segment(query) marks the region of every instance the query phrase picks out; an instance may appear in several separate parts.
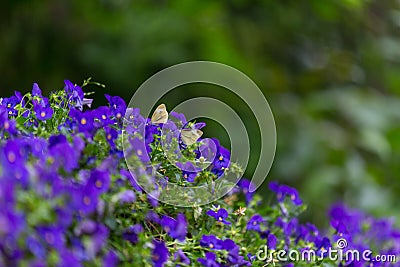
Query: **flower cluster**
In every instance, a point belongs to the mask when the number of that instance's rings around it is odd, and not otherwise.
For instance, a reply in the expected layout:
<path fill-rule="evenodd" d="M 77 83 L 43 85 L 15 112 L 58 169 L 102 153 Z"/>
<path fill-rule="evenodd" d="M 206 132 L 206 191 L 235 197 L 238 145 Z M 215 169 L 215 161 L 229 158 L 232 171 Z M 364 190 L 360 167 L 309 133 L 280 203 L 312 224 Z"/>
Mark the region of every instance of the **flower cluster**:
<path fill-rule="evenodd" d="M 359 211 L 349 209 L 342 205 L 335 205 L 330 212 L 331 229 L 322 232 L 313 224 L 299 222 L 298 217 L 305 207 L 296 189 L 273 182 L 268 186 L 276 196 L 276 202 L 267 203 L 258 195 L 249 192 L 251 182 L 242 178 L 237 186 L 223 198 L 210 205 L 199 206 L 194 203 L 191 208 L 179 208 L 159 202 L 165 192 L 175 194 L 169 186 L 174 183 L 188 187 L 201 184 L 210 184 L 227 174 L 241 169 L 230 158 L 230 152 L 214 138 L 188 145 L 181 141 L 180 129 L 202 129 L 205 123 L 187 122 L 183 114 L 171 113 L 170 119 L 161 125 L 143 117 L 137 109 L 128 108 L 124 100 L 117 96 L 105 95 L 109 105 L 91 109 L 92 102 L 78 85 L 66 80 L 63 90 L 56 91 L 45 97 L 37 84 L 25 96 L 16 91 L 14 96 L 0 99 L 0 266 L 233 266 L 263 266 L 267 264 L 256 257 L 258 251 L 266 245 L 271 249 L 324 251 L 332 247 L 338 239 L 345 238 L 349 243 L 348 249 L 370 249 L 376 253 L 400 255 L 400 230 L 394 227 L 393 221 L 373 218 Z M 334 261 L 326 257 L 319 262 L 272 262 L 281 266 L 366 266 L 388 266 L 392 263 L 355 261 Z M 149 164 L 156 167 L 156 172 L 149 172 L 143 167 Z M 129 143 L 126 161 L 123 152 L 124 141 Z M 129 135 L 126 140 L 122 137 L 124 131 Z M 201 168 L 201 163 L 208 163 L 207 168 Z"/>

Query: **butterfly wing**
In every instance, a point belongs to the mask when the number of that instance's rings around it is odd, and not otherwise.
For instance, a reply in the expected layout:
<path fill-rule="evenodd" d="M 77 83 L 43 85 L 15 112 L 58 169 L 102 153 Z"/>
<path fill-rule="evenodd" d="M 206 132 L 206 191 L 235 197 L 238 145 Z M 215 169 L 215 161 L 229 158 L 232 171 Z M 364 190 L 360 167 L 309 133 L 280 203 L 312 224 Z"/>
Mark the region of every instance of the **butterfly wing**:
<path fill-rule="evenodd" d="M 154 112 L 151 118 L 151 123 L 154 124 L 166 123 L 168 120 L 168 112 L 167 112 L 165 104 L 162 104 L 158 106 Z"/>
<path fill-rule="evenodd" d="M 196 129 L 183 129 L 181 132 L 181 138 L 184 143 L 185 144 L 189 146 L 195 143 L 203 134 L 204 133 L 200 130 Z"/>

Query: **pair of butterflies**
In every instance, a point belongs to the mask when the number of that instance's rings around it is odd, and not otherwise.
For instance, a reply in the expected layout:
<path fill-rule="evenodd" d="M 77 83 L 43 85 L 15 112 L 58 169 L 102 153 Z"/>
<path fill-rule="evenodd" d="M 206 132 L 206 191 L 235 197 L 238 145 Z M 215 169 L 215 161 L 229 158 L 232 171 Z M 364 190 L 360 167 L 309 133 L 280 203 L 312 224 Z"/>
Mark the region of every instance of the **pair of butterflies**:
<path fill-rule="evenodd" d="M 181 138 L 184 144 L 188 145 L 189 146 L 197 142 L 197 141 L 203 134 L 202 130 L 196 129 L 182 129 L 181 132 Z M 166 123 L 168 120 L 168 112 L 167 112 L 165 104 L 160 104 L 156 109 L 153 114 L 151 118 L 151 123 L 153 124 L 157 124 Z"/>

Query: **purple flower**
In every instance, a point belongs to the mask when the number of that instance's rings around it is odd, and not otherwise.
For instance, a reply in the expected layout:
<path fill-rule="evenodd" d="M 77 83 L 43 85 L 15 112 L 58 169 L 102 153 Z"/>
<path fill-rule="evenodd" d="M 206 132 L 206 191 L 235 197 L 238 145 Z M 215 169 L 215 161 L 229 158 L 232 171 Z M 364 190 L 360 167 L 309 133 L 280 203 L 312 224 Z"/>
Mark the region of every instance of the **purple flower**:
<path fill-rule="evenodd" d="M 105 106 L 101 106 L 94 110 L 92 110 L 92 115 L 94 119 L 94 125 L 99 128 L 99 127 L 106 126 L 110 124 L 112 124 L 111 116 L 111 112 L 109 107 Z"/>
<path fill-rule="evenodd" d="M 15 182 L 21 184 L 24 189 L 26 189 L 29 183 L 29 173 L 26 167 L 27 166 L 25 166 L 21 164 L 15 164 L 11 169 L 10 167 L 6 173 L 6 174 L 8 177 L 8 179 L 13 179 L 15 180 L 9 182 Z"/>
<path fill-rule="evenodd" d="M 74 85 L 71 81 L 67 80 L 64 80 L 65 85 L 64 89 L 65 91 L 68 95 L 72 95 L 75 91 L 77 95 L 77 96 L 83 99 L 84 95 L 84 94 L 80 86 L 76 85 Z"/>
<path fill-rule="evenodd" d="M 332 247 L 331 243 L 329 239 L 330 238 L 324 237 L 322 238 L 318 238 L 315 242 L 315 244 L 320 255 L 321 255 L 321 252 L 326 251 L 330 248 Z"/>
<path fill-rule="evenodd" d="M 46 160 L 52 164 L 55 169 L 61 168 L 68 172 L 72 172 L 76 168 L 78 167 L 79 163 L 80 149 L 77 147 L 73 147 L 68 143 L 66 139 L 61 136 L 53 137 L 50 139 L 49 150 L 48 156 Z"/>
<path fill-rule="evenodd" d="M 49 143 L 48 147 L 51 148 L 58 144 L 62 143 L 66 143 L 67 141 L 67 139 L 65 135 L 59 134 L 61 135 L 54 135 L 50 137 L 48 143 L 49 141 Z"/>
<path fill-rule="evenodd" d="M 8 120 L 8 116 L 6 107 L 2 105 L 0 105 L 0 126 L 2 122 L 3 123 Z"/>
<path fill-rule="evenodd" d="M 146 219 L 150 221 L 155 223 L 159 223 L 160 222 L 160 218 L 154 211 L 150 210 L 146 215 Z"/>
<path fill-rule="evenodd" d="M 222 249 L 229 251 L 234 249 L 234 248 L 238 247 L 233 240 L 229 239 L 224 239 L 226 240 L 223 240 L 221 244 L 222 244 Z"/>
<path fill-rule="evenodd" d="M 22 107 L 25 107 L 26 102 L 25 101 L 21 93 L 22 92 L 16 91 L 14 93 L 17 98 L 18 102 L 20 103 Z"/>
<path fill-rule="evenodd" d="M 175 252 L 174 257 L 174 262 L 177 263 L 184 263 L 186 265 L 190 265 L 190 260 L 180 248 L 179 250 Z M 176 265 L 179 266 L 179 265 L 180 264 Z"/>
<path fill-rule="evenodd" d="M 142 231 L 143 233 L 143 229 L 142 225 L 138 224 L 132 226 L 130 226 L 126 229 L 125 230 L 122 235 L 123 239 L 124 239 L 134 244 L 136 244 L 138 241 L 138 236 Z"/>
<path fill-rule="evenodd" d="M 92 220 L 87 219 L 82 221 L 81 222 L 74 230 L 74 233 L 78 235 L 86 234 L 89 235 L 93 234 L 97 230 L 98 226 L 96 222 Z"/>
<path fill-rule="evenodd" d="M 251 255 L 253 254 L 249 253 L 247 254 L 247 258 L 248 258 L 250 262 L 252 262 L 257 258 L 256 255 Z"/>
<path fill-rule="evenodd" d="M 319 236 L 319 232 L 318 228 L 314 225 L 310 223 L 306 223 L 306 226 L 300 224 L 297 230 L 298 235 L 296 239 L 296 243 L 300 242 L 299 241 L 299 240 L 303 240 L 309 242 L 314 242 Z"/>
<path fill-rule="evenodd" d="M 32 89 L 32 96 L 42 97 L 42 92 L 37 83 L 34 83 Z"/>
<path fill-rule="evenodd" d="M 181 163 L 183 162 L 177 162 L 176 165 L 178 168 L 182 170 L 182 174 L 184 179 L 189 182 L 194 182 L 196 177 L 197 177 L 197 172 L 200 170 L 194 166 L 191 162 Z"/>
<path fill-rule="evenodd" d="M 93 187 L 97 192 L 99 194 L 103 193 L 107 191 L 110 185 L 110 176 L 108 172 L 109 171 L 103 171 L 95 169 L 91 171 L 89 179 L 86 185 L 86 187 Z"/>
<path fill-rule="evenodd" d="M 69 115 L 76 123 L 78 127 L 79 132 L 87 133 L 91 133 L 95 130 L 94 119 L 92 111 L 80 112 L 79 110 L 75 109 L 71 109 L 69 113 Z"/>
<path fill-rule="evenodd" d="M 23 146 L 22 142 L 17 139 L 18 140 L 11 140 L 7 142 L 3 149 L 3 151 L 5 158 L 8 162 L 10 164 L 17 164 L 24 163 L 26 156 L 25 150 L 24 150 L 22 146 Z"/>
<path fill-rule="evenodd" d="M 45 259 L 46 255 L 47 255 L 46 248 L 44 245 L 44 242 L 40 242 L 37 238 L 33 236 L 29 236 L 26 240 L 26 243 L 27 247 L 29 250 L 36 258 L 41 259 Z"/>
<path fill-rule="evenodd" d="M 200 123 L 196 123 L 193 125 L 193 129 L 201 129 L 205 127 L 206 125 L 206 123 L 202 122 L 198 122 Z"/>
<path fill-rule="evenodd" d="M 147 197 L 147 198 L 149 202 L 153 208 L 157 207 L 159 204 L 158 199 L 160 195 L 160 191 L 156 190 L 154 190 L 148 194 Z"/>
<path fill-rule="evenodd" d="M 64 230 L 56 226 L 40 226 L 42 227 L 38 227 L 37 231 L 39 235 L 46 244 L 57 249 L 61 249 L 64 248 L 65 244 Z"/>
<path fill-rule="evenodd" d="M 117 195 L 117 197 L 118 199 L 121 204 L 127 203 L 131 203 L 135 202 L 136 198 L 136 193 L 131 190 L 125 190 Z"/>
<path fill-rule="evenodd" d="M 18 130 L 17 132 L 16 124 L 15 120 L 9 120 L 8 117 L 6 109 L 2 106 L 0 106 L 0 129 L 3 129 L 4 129 L 4 131 L 9 133 L 9 134 L 13 135 L 17 134 Z M 1 130 L 0 130 L 0 134 L 1 134 Z M 1 138 L 1 135 L 0 136 Z"/>
<path fill-rule="evenodd" d="M 110 250 L 104 257 L 103 262 L 103 266 L 112 267 L 118 266 L 119 260 L 118 256 L 117 255 L 114 251 Z"/>
<path fill-rule="evenodd" d="M 17 97 L 16 96 L 12 96 L 9 98 L 4 98 L 2 101 L 2 105 L 6 108 L 8 116 L 16 116 L 18 115 L 18 111 L 15 108 L 15 107 L 19 102 Z"/>
<path fill-rule="evenodd" d="M 57 266 L 58 267 L 70 266 L 79 267 L 83 266 L 81 263 L 81 262 L 75 254 L 70 251 L 66 249 L 64 249 L 59 252 L 59 258 L 60 258 L 59 262 Z"/>
<path fill-rule="evenodd" d="M 134 189 L 139 192 L 142 192 L 142 188 L 138 185 L 135 179 L 131 173 L 127 170 L 125 169 L 121 169 L 120 173 L 121 175 L 122 176 L 126 178 Z"/>
<path fill-rule="evenodd" d="M 146 163 L 150 161 L 150 159 L 147 150 L 143 141 L 137 137 L 134 137 L 136 138 L 130 140 L 131 147 L 133 151 L 143 163 Z"/>
<path fill-rule="evenodd" d="M 289 197 L 294 204 L 298 206 L 303 204 L 301 203 L 303 203 L 299 196 L 299 195 L 296 189 L 293 188 L 286 185 L 279 185 L 279 184 L 275 182 L 271 182 L 269 185 L 270 190 L 276 193 L 278 202 L 283 202 L 286 196 L 290 196 Z"/>
<path fill-rule="evenodd" d="M 136 128 L 135 131 L 140 125 L 144 125 L 146 122 L 145 118 L 140 114 L 140 109 L 138 108 L 127 108 L 125 115 L 125 121 L 128 125 L 132 125 Z"/>
<path fill-rule="evenodd" d="M 269 233 L 267 239 L 267 244 L 268 248 L 272 249 L 276 249 L 277 241 L 277 239 L 275 235 L 271 233 Z"/>
<path fill-rule="evenodd" d="M 215 139 L 212 140 L 216 143 L 217 149 L 216 157 L 214 158 L 212 170 L 211 171 L 219 177 L 223 175 L 225 171 L 225 169 L 229 167 L 230 163 L 230 151 L 220 145 L 219 141 Z"/>
<path fill-rule="evenodd" d="M 54 112 L 52 108 L 50 106 L 46 106 L 44 107 L 39 104 L 35 104 L 34 102 L 34 108 L 35 114 L 37 119 L 42 121 L 47 120 L 51 118 L 52 118 Z"/>
<path fill-rule="evenodd" d="M 256 232 L 261 232 L 260 225 L 260 224 L 264 222 L 264 220 L 261 215 L 257 214 L 253 216 L 252 217 L 249 221 L 248 221 L 246 229 L 249 230 L 258 231 Z"/>
<path fill-rule="evenodd" d="M 145 138 L 145 143 L 147 147 L 146 147 L 149 153 L 151 151 L 149 145 L 149 144 L 154 142 L 154 135 L 156 135 L 160 136 L 161 134 L 161 129 L 158 125 L 150 124 L 146 124 L 144 130 L 145 130 L 144 134 Z"/>
<path fill-rule="evenodd" d="M 73 205 L 76 210 L 82 215 L 91 213 L 95 211 L 97 207 L 98 201 L 98 193 L 93 186 L 86 186 L 83 190 L 79 188 L 72 190 L 71 199 L 72 200 L 74 204 Z"/>
<path fill-rule="evenodd" d="M 153 245 L 154 243 L 154 248 L 152 254 L 152 260 L 155 267 L 163 267 L 165 262 L 168 260 L 169 254 L 168 250 L 164 243 L 165 242 L 159 241 L 161 242 L 154 240 Z"/>
<path fill-rule="evenodd" d="M 184 241 L 186 237 L 187 233 L 187 223 L 186 218 L 182 213 L 178 214 L 176 220 L 172 218 L 167 216 L 163 216 L 161 219 L 160 223 L 163 227 L 166 232 L 173 238 L 182 241 Z"/>
<path fill-rule="evenodd" d="M 200 241 L 200 245 L 204 247 L 207 247 L 211 249 L 221 249 L 224 247 L 222 247 L 223 245 L 222 240 L 221 240 L 217 238 L 213 235 L 203 235 Z"/>
<path fill-rule="evenodd" d="M 286 222 L 280 217 L 278 217 L 275 223 L 276 226 L 280 227 L 283 231 L 284 235 L 287 237 L 291 236 L 293 232 L 297 233 L 298 231 L 298 222 L 297 218 L 292 218 L 290 221 Z"/>
<path fill-rule="evenodd" d="M 221 208 L 216 212 L 212 210 L 207 211 L 207 213 L 206 214 L 212 217 L 217 221 L 228 225 L 231 224 L 231 223 L 225 220 L 228 216 L 229 215 L 226 209 Z"/>
<path fill-rule="evenodd" d="M 111 111 L 112 114 L 118 119 L 122 118 L 125 114 L 126 110 L 126 104 L 124 100 L 118 96 L 111 96 L 107 94 L 105 94 L 106 99 L 108 100 Z"/>
<path fill-rule="evenodd" d="M 96 256 L 103 248 L 106 245 L 109 232 L 108 228 L 104 225 L 99 223 L 97 226 L 96 232 L 92 235 L 90 237 L 87 244 L 85 244 L 85 245 L 89 259 L 94 259 Z"/>
<path fill-rule="evenodd" d="M 214 253 L 210 252 L 206 252 L 205 257 L 206 258 L 199 258 L 198 261 L 199 262 L 204 266 L 207 267 L 219 267 L 220 265 L 216 260 L 216 255 Z"/>
<path fill-rule="evenodd" d="M 108 126 L 103 129 L 105 129 L 106 139 L 110 145 L 112 147 L 110 148 L 115 148 L 115 142 L 113 142 L 117 139 L 118 135 L 118 131 L 113 128 Z"/>
<path fill-rule="evenodd" d="M 239 181 L 238 185 L 242 190 L 242 191 L 245 196 L 247 205 L 253 198 L 254 194 L 254 190 L 255 190 L 254 186 L 251 182 L 250 180 L 243 178 Z M 250 194 L 250 190 L 252 191 Z"/>
<path fill-rule="evenodd" d="M 181 113 L 178 113 L 174 111 L 173 110 L 170 114 L 170 116 L 174 117 L 179 120 L 182 124 L 182 125 L 186 125 L 187 123 L 187 121 L 185 115 Z"/>
<path fill-rule="evenodd" d="M 227 258 L 227 260 L 230 264 L 230 266 L 251 266 L 251 263 L 245 260 L 244 257 L 239 254 L 239 249 L 241 249 L 237 246 L 236 246 L 231 249 L 227 251 L 229 251 Z"/>
<path fill-rule="evenodd" d="M 223 249 L 229 252 L 227 258 L 228 263 L 229 261 L 229 266 L 250 266 L 250 264 L 248 261 L 244 260 L 244 257 L 239 254 L 240 248 L 240 247 L 236 245 L 234 241 L 230 239 L 224 239 L 226 240 L 222 241 L 222 249 Z"/>
<path fill-rule="evenodd" d="M 91 99 L 86 99 L 84 98 L 84 94 L 80 86 L 76 85 L 74 85 L 71 81 L 67 80 L 64 81 L 65 85 L 64 89 L 67 95 L 68 100 L 68 104 L 72 104 L 72 106 L 80 110 L 82 110 L 85 104 L 89 106 L 91 105 L 92 101 Z"/>

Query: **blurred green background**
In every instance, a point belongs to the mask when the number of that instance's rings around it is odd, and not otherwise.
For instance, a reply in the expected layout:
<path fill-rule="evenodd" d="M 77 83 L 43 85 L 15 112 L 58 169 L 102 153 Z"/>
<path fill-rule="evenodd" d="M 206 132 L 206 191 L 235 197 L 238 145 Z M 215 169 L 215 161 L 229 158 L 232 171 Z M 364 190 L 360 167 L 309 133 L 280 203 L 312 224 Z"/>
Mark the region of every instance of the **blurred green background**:
<path fill-rule="evenodd" d="M 242 71 L 255 81 L 265 94 L 275 115 L 278 138 L 276 158 L 268 179 L 283 182 L 296 187 L 309 207 L 306 218 L 323 225 L 327 207 L 334 202 L 343 201 L 353 207 L 361 208 L 379 216 L 394 216 L 399 225 L 400 216 L 400 1 L 390 0 L 312 0 L 252 1 L 248 0 L 202 1 L 178 0 L 167 1 L 91 0 L 32 1 L 20 0 L 4 0 L 0 5 L 0 91 L 2 96 L 10 95 L 14 90 L 29 91 L 33 82 L 38 82 L 44 92 L 62 88 L 64 78 L 80 83 L 87 78 L 106 84 L 106 88 L 93 87 L 97 105 L 105 104 L 104 93 L 123 96 L 127 102 L 138 86 L 154 73 L 174 64 L 192 60 L 209 60 L 228 64 Z M 192 93 L 173 92 L 165 102 L 171 106 L 191 97 L 202 95 L 211 96 L 224 100 L 246 119 L 251 132 L 257 132 L 256 125 L 248 107 L 234 96 L 225 91 L 204 85 L 193 87 Z M 218 135 L 226 142 L 217 125 L 211 123 L 206 129 L 209 136 Z M 260 138 L 255 135 L 251 143 L 256 149 Z M 260 192 L 264 195 L 268 194 L 265 183 Z M 252 163 L 258 159 L 255 150 Z"/>

